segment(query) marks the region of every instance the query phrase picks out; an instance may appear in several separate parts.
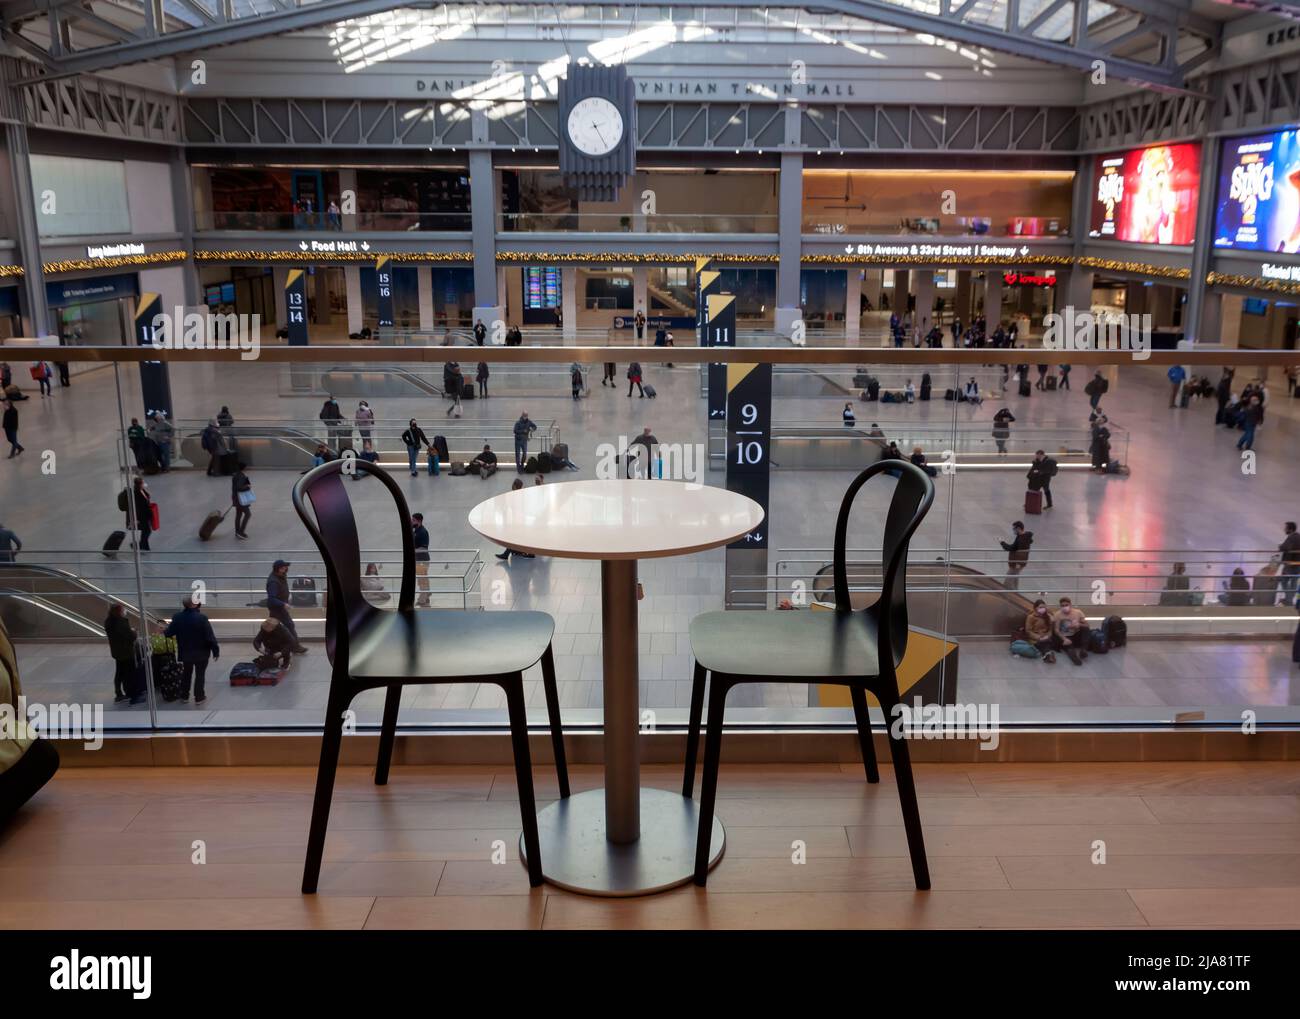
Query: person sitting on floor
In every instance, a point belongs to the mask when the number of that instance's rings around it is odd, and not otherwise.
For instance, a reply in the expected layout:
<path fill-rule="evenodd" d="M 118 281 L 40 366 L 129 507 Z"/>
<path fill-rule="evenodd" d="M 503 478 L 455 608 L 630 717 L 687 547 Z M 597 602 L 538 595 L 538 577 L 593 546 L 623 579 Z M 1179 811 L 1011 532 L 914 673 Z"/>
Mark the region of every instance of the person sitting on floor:
<path fill-rule="evenodd" d="M 1044 600 L 1039 599 L 1034 602 L 1033 608 L 1026 617 L 1024 625 L 1028 640 L 1039 652 L 1045 664 L 1053 664 L 1056 660 L 1053 642 L 1053 623 L 1051 614 Z"/>
<path fill-rule="evenodd" d="M 478 473 L 482 479 L 487 479 L 497 471 L 497 457 L 488 444 L 485 444 L 482 451 L 475 457 L 473 462 L 479 464 Z"/>

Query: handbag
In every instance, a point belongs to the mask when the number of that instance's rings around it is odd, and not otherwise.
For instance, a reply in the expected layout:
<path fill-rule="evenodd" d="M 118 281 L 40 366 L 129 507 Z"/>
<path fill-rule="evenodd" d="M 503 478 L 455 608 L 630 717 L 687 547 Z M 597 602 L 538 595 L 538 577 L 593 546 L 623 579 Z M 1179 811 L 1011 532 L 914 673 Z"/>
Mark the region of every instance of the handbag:
<path fill-rule="evenodd" d="M 160 513 L 158 504 L 154 502 L 150 502 L 150 523 L 151 529 L 156 531 L 160 529 Z"/>
<path fill-rule="evenodd" d="M 245 507 L 249 506 L 256 501 L 256 496 L 253 490 L 250 488 L 237 493 L 237 499 L 240 506 Z"/>

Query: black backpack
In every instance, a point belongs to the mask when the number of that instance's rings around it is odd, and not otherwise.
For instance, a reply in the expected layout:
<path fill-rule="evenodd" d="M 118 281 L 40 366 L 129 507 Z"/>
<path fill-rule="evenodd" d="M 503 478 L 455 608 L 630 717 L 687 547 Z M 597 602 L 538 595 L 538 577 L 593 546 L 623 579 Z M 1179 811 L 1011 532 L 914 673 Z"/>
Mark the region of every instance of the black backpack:
<path fill-rule="evenodd" d="M 1046 457 L 1043 465 L 1048 477 L 1056 477 L 1059 471 L 1059 466 L 1056 460 L 1050 457 Z"/>
<path fill-rule="evenodd" d="M 1125 647 L 1127 642 L 1127 626 L 1124 620 L 1116 615 L 1105 617 L 1101 628 L 1110 647 Z"/>

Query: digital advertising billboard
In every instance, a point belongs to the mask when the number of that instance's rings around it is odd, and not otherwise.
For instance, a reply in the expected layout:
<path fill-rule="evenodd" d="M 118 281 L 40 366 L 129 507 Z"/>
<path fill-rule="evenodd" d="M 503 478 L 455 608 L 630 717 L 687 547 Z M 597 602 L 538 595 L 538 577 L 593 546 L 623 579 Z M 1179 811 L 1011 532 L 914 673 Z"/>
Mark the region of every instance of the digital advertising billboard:
<path fill-rule="evenodd" d="M 1097 157 L 1095 164 L 1090 237 L 1148 244 L 1189 245 L 1193 242 L 1199 187 L 1200 142 L 1160 145 Z"/>
<path fill-rule="evenodd" d="M 1214 241 L 1215 248 L 1253 251 L 1294 253 L 1300 251 L 1300 132 L 1292 129 L 1267 134 L 1225 139 L 1219 170 Z"/>

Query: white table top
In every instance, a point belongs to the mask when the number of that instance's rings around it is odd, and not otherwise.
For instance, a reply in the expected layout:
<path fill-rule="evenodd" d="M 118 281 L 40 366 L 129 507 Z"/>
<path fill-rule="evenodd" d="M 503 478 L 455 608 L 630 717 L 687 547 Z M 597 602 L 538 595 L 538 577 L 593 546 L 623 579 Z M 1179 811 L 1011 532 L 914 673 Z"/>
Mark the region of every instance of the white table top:
<path fill-rule="evenodd" d="M 764 512 L 755 501 L 724 489 L 681 482 L 636 480 L 589 480 L 531 485 L 499 495 L 478 504 L 468 515 L 470 526 L 486 538 L 507 548 L 548 556 L 585 559 L 641 559 L 686 554 L 724 545 L 740 538 L 763 522 Z"/>

